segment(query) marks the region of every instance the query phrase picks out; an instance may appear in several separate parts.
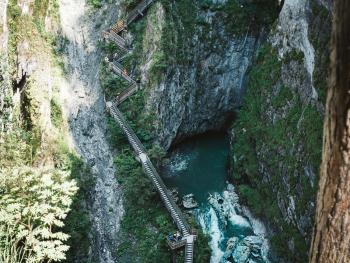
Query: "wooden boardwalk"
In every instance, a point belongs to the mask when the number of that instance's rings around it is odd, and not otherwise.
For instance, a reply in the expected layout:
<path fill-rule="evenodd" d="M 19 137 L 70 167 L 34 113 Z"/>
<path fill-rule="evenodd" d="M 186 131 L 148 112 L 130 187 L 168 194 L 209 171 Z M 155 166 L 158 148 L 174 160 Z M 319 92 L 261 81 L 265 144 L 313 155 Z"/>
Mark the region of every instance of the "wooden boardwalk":
<path fill-rule="evenodd" d="M 168 244 L 172 249 L 176 249 L 185 246 L 185 263 L 193 263 L 193 258 L 194 242 L 196 239 L 196 235 L 192 234 L 191 230 L 182 212 L 175 202 L 169 191 L 152 163 L 143 145 L 124 117 L 122 113 L 118 108 L 120 104 L 137 91 L 139 87 L 135 80 L 130 76 L 120 63 L 116 62 L 108 62 L 111 69 L 117 74 L 125 80 L 130 83 L 130 86 L 121 93 L 114 99 L 106 103 L 107 109 L 111 115 L 122 129 L 142 166 L 145 173 L 151 180 L 158 192 L 165 206 L 182 235 L 182 240 L 177 242 L 172 242 L 167 239 Z M 122 51 L 127 51 L 125 40 L 117 34 L 122 31 L 133 21 L 139 16 L 142 16 L 144 12 L 154 0 L 144 0 L 128 15 L 126 20 L 119 22 L 108 32 L 103 32 L 103 38 L 114 41 Z"/>

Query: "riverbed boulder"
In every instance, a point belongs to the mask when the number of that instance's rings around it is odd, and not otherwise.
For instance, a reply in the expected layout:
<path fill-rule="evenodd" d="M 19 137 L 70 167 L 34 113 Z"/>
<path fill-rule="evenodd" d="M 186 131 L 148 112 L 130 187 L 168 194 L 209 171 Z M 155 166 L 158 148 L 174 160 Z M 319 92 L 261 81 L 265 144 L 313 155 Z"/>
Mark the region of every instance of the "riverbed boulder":
<path fill-rule="evenodd" d="M 231 256 L 236 247 L 239 242 L 239 238 L 237 237 L 232 237 L 228 239 L 225 252 L 223 257 L 225 260 L 230 259 Z"/>
<path fill-rule="evenodd" d="M 240 243 L 237 247 L 233 252 L 232 256 L 234 260 L 234 262 L 239 263 L 246 263 L 248 262 L 251 251 L 251 249 L 250 247 L 245 245 L 245 244 Z"/>
<path fill-rule="evenodd" d="M 176 203 L 178 203 L 179 199 L 179 193 L 177 188 L 173 188 L 169 190 L 169 191 L 175 202 Z"/>
<path fill-rule="evenodd" d="M 183 203 L 184 208 L 188 209 L 192 209 L 198 207 L 198 203 L 195 199 L 193 194 L 191 193 L 192 194 L 188 194 L 184 196 L 183 195 L 182 201 L 182 205 Z"/>
<path fill-rule="evenodd" d="M 257 236 L 248 236 L 243 240 L 243 244 L 250 247 L 251 251 L 251 257 L 254 258 L 258 258 L 262 259 L 261 253 L 261 249 L 263 241 L 263 240 L 261 237 Z"/>
<path fill-rule="evenodd" d="M 264 257 L 263 257 L 261 248 L 264 241 L 262 237 L 258 236 L 248 236 L 243 239 L 239 239 L 238 237 L 233 237 L 228 240 L 227 243 L 226 249 L 224 254 L 223 259 L 227 261 L 228 260 L 233 260 L 233 262 L 237 263 L 237 262 L 241 263 L 246 262 L 244 263 L 264 262 Z"/>

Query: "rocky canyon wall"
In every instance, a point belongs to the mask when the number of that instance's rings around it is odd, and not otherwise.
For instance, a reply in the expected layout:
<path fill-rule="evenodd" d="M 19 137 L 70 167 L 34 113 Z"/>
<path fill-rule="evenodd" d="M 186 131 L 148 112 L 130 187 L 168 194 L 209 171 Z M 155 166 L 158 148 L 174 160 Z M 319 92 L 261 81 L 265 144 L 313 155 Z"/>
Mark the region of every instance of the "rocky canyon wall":
<path fill-rule="evenodd" d="M 332 10 L 330 1 L 285 0 L 274 24 L 254 26 L 252 22 L 242 23 L 241 11 L 249 7 L 250 1 L 244 1 L 236 10 L 231 1 L 209 1 L 205 4 L 195 1 L 190 4 L 180 1 L 175 4 L 167 1 L 160 1 L 150 9 L 143 38 L 143 47 L 147 52 L 142 56 L 141 81 L 146 88 L 148 113 L 153 116 L 158 141 L 165 149 L 187 137 L 209 131 L 221 129 L 235 110 L 239 109 L 232 130 L 232 181 L 238 187 L 241 197 L 254 211 L 271 225 L 272 244 L 276 253 L 288 262 L 306 262 L 308 245 L 313 222 L 314 200 L 318 182 L 317 178 L 321 155 L 322 139 L 322 124 L 327 81 L 330 33 Z M 232 23 L 228 22 L 226 14 L 220 7 L 230 7 Z M 259 16 L 247 19 L 260 23 Z M 261 14 L 267 10 L 260 9 Z"/>
<path fill-rule="evenodd" d="M 143 85 L 147 87 L 148 95 L 147 103 L 148 111 L 154 115 L 159 143 L 166 149 L 173 143 L 194 135 L 210 131 L 217 131 L 223 128 L 235 109 L 240 105 L 243 92 L 246 73 L 250 65 L 257 42 L 257 37 L 253 36 L 248 26 L 244 28 L 244 33 L 235 35 L 227 30 L 228 26 L 222 18 L 225 1 L 213 1 L 206 6 L 200 1 L 171 3 L 170 1 L 160 1 L 155 6 L 154 14 L 149 16 L 144 37 L 144 47 L 147 51 L 141 71 Z"/>
<path fill-rule="evenodd" d="M 8 64 L 8 52 L 7 48 L 8 42 L 8 36 L 7 13 L 7 0 L 0 2 L 0 132 L 4 131 L 7 125 L 9 125 L 12 113 L 10 107 L 11 105 L 10 100 L 11 102 L 12 93 L 10 85 L 9 73 Z"/>
<path fill-rule="evenodd" d="M 287 262 L 307 262 L 307 255 L 312 229 L 322 145 L 323 115 L 328 73 L 329 43 L 331 26 L 331 8 L 327 1 L 285 0 L 277 22 L 271 31 L 266 42 L 257 50 L 257 57 L 253 64 L 247 84 L 247 96 L 232 130 L 232 144 L 233 164 L 232 175 L 233 181 L 239 186 L 240 194 L 256 213 L 267 220 L 272 227 L 272 244 L 277 254 Z"/>

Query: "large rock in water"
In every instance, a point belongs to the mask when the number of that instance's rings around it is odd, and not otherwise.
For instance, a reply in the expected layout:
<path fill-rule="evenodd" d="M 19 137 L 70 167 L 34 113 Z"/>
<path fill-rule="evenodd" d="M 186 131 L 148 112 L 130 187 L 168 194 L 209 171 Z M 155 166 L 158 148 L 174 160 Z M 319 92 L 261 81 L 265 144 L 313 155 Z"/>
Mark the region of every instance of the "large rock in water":
<path fill-rule="evenodd" d="M 246 246 L 242 244 L 239 244 L 234 251 L 232 255 L 234 259 L 234 262 L 239 263 L 244 263 L 248 262 L 248 260 L 251 250 L 249 246 Z"/>
<path fill-rule="evenodd" d="M 241 240 L 236 237 L 231 238 L 228 240 L 226 250 L 224 256 L 224 260 L 232 260 L 236 263 L 244 263 L 265 262 L 263 257 L 261 248 L 264 241 L 261 237 L 257 236 L 248 236 Z"/>
<path fill-rule="evenodd" d="M 179 194 L 178 189 L 174 188 L 172 189 L 170 189 L 169 192 L 174 200 L 176 204 L 177 203 L 179 202 Z"/>
<path fill-rule="evenodd" d="M 232 254 L 232 252 L 236 249 L 237 245 L 239 242 L 239 238 L 237 237 L 232 237 L 228 239 L 226 248 L 223 258 L 226 260 L 230 258 Z"/>
<path fill-rule="evenodd" d="M 184 196 L 183 195 L 182 202 L 183 206 L 187 209 L 192 209 L 198 207 L 198 203 L 195 201 L 194 196 L 193 194 L 189 194 Z"/>

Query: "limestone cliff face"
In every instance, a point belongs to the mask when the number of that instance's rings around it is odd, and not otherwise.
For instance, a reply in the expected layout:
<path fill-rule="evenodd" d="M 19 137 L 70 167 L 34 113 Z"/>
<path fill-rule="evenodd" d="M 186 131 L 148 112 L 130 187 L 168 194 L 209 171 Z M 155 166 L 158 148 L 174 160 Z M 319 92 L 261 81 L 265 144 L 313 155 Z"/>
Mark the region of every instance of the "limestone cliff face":
<path fill-rule="evenodd" d="M 141 67 L 143 84 L 148 87 L 149 95 L 147 102 L 148 109 L 155 117 L 158 140 L 163 147 L 167 149 L 172 143 L 177 142 L 187 137 L 209 131 L 220 130 L 235 109 L 240 105 L 244 87 L 244 80 L 255 49 L 256 39 L 248 33 L 242 36 L 236 37 L 226 32 L 224 22 L 216 11 L 202 9 L 196 1 L 189 8 L 183 16 L 179 16 L 179 8 L 185 8 L 176 4 L 165 6 L 158 3 L 153 11 L 153 15 L 149 14 L 144 41 L 144 49 L 148 51 L 143 68 Z M 165 69 L 155 77 L 152 70 L 159 57 L 172 52 L 176 53 L 165 58 Z M 177 26 L 172 28 L 173 23 Z"/>
<path fill-rule="evenodd" d="M 114 252 L 118 242 L 117 233 L 123 212 L 121 194 L 115 179 L 115 167 L 113 161 L 114 154 L 106 139 L 107 125 L 105 117 L 103 96 L 100 89 L 98 78 L 100 55 L 98 44 L 102 28 L 101 21 L 105 21 L 104 28 L 118 17 L 119 1 L 115 1 L 98 10 L 93 10 L 86 0 L 39 1 L 29 0 L 8 1 L 0 0 L 0 143 L 2 143 L 3 131 L 8 119 L 13 120 L 13 125 L 30 136 L 29 142 L 32 153 L 31 160 L 23 160 L 35 166 L 53 166 L 58 169 L 71 170 L 71 176 L 79 181 L 80 191 L 73 205 L 73 209 L 66 219 L 66 233 L 73 233 L 70 243 L 74 249 L 69 250 L 67 257 L 70 262 L 114 262 Z M 75 228 L 76 217 L 79 221 L 80 229 Z"/>
<path fill-rule="evenodd" d="M 47 15 L 39 13 L 39 7 L 33 7 L 33 1 L 23 0 L 16 4 L 5 1 L 1 2 L 2 7 L 0 13 L 2 31 L 0 35 L 0 45 L 1 59 L 0 63 L 1 73 L 0 83 L 1 83 L 0 107 L 5 116 L 0 116 L 1 122 L 19 118 L 20 114 L 25 125 L 30 129 L 35 126 L 43 131 L 43 135 L 42 140 L 45 141 L 47 134 L 51 132 L 52 126 L 50 116 L 50 101 L 52 100 L 55 87 L 58 81 L 58 71 L 53 67 L 52 50 L 49 44 L 45 40 L 34 23 L 34 20 L 45 28 L 50 25 L 50 30 L 46 30 L 47 34 L 55 34 L 57 29 L 53 26 L 57 21 L 53 18 L 49 18 L 54 7 L 50 4 L 46 7 Z"/>
<path fill-rule="evenodd" d="M 0 2 L 0 62 L 0 132 L 3 131 L 8 124 L 8 120 L 12 118 L 11 114 L 9 97 L 10 98 L 12 97 L 12 93 L 10 85 L 9 73 L 8 64 L 8 52 L 7 48 L 8 42 L 8 37 L 7 14 L 7 0 L 4 1 Z"/>
<path fill-rule="evenodd" d="M 290 79 L 290 76 L 296 74 L 291 74 L 287 71 L 283 71 L 281 74 L 288 78 L 285 80 L 282 76 L 282 81 L 286 81 L 289 84 L 293 85 L 293 88 L 298 89 L 299 87 L 299 93 L 302 97 L 304 101 L 309 100 L 317 100 L 318 96 L 313 84 L 313 74 L 315 66 L 315 50 L 308 37 L 309 25 L 307 19 L 308 18 L 307 14 L 308 2 L 304 0 L 299 0 L 293 1 L 287 0 L 284 4 L 279 16 L 276 32 L 272 33 L 270 40 L 273 46 L 277 48 L 279 57 L 279 59 L 283 59 L 288 53 L 294 50 L 302 52 L 304 56 L 303 62 L 303 68 L 306 69 L 306 75 L 301 78 L 305 83 L 298 82 L 294 79 Z"/>
<path fill-rule="evenodd" d="M 233 181 L 240 186 L 240 193 L 249 204 L 261 201 L 261 208 L 255 207 L 255 212 L 266 219 L 272 227 L 272 243 L 276 251 L 287 262 L 306 262 L 308 246 L 310 240 L 315 206 L 314 202 L 317 189 L 317 179 L 321 156 L 322 140 L 322 123 L 327 80 L 331 18 L 329 1 L 286 0 L 280 13 L 276 26 L 272 29 L 264 46 L 258 50 L 258 58 L 253 63 L 250 79 L 247 88 L 247 97 L 232 131 L 233 157 Z"/>

